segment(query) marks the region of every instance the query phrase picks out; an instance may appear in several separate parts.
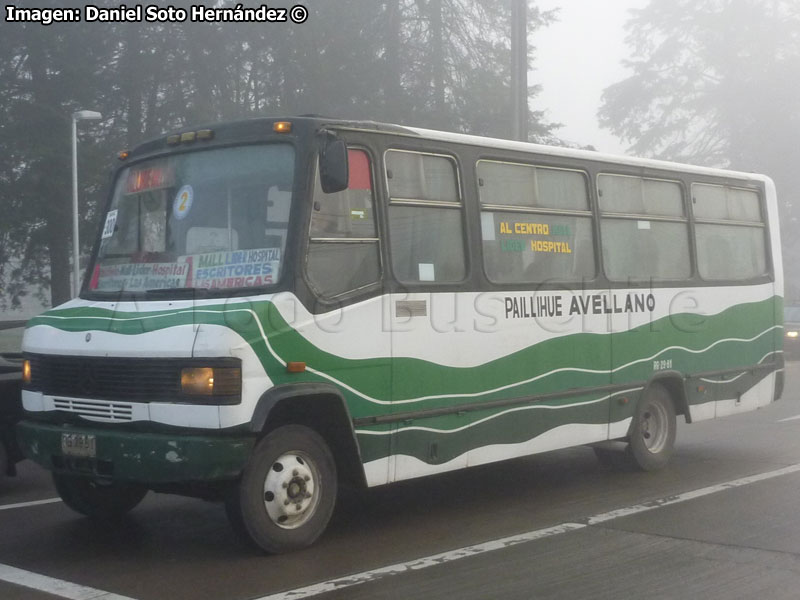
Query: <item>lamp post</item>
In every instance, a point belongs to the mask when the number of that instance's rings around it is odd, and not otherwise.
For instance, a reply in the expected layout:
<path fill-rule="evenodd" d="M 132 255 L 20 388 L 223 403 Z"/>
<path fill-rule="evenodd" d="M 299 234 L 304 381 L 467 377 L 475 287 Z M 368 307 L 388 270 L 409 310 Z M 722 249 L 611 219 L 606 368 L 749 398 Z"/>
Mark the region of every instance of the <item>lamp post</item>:
<path fill-rule="evenodd" d="M 73 264 L 73 298 L 79 294 L 81 277 L 79 259 L 79 223 L 78 200 L 77 152 L 77 121 L 82 120 L 97 120 L 103 118 L 99 112 L 86 110 L 73 112 L 71 122 L 72 156 L 72 212 Z"/>
<path fill-rule="evenodd" d="M 512 56 L 511 81 L 512 105 L 512 124 L 513 138 L 520 141 L 528 141 L 528 90 L 527 81 L 528 72 L 527 14 L 527 0 L 512 0 L 511 39 Z"/>

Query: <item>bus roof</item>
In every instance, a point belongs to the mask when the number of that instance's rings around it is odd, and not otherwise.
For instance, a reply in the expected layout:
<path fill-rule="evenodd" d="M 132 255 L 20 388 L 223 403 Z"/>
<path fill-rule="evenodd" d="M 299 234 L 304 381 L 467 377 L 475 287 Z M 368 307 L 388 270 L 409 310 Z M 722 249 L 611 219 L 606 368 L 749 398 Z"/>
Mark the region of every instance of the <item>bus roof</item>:
<path fill-rule="evenodd" d="M 373 121 L 330 118 L 316 115 L 304 115 L 289 117 L 259 117 L 251 119 L 197 125 L 170 132 L 170 135 L 206 128 L 237 135 L 246 132 L 248 137 L 259 133 L 271 132 L 272 123 L 279 121 L 290 121 L 304 129 L 328 128 L 334 130 L 353 130 L 391 135 L 404 136 L 441 142 L 460 144 L 503 150 L 533 153 L 565 158 L 703 175 L 732 178 L 753 182 L 771 183 L 770 178 L 762 174 L 752 173 L 659 160 L 606 153 L 590 150 L 540 144 L 428 129 Z M 164 141 L 168 136 L 164 135 L 138 146 L 131 154 L 140 156 L 164 148 Z"/>
<path fill-rule="evenodd" d="M 542 154 L 575 159 L 622 164 L 646 168 L 685 172 L 720 177 L 730 177 L 755 181 L 765 181 L 770 179 L 766 176 L 761 174 L 694 165 L 683 163 L 613 154 L 589 150 L 524 142 L 456 133 L 451 133 L 421 128 L 407 128 L 422 137 L 439 141 L 481 146 L 499 149 Z"/>

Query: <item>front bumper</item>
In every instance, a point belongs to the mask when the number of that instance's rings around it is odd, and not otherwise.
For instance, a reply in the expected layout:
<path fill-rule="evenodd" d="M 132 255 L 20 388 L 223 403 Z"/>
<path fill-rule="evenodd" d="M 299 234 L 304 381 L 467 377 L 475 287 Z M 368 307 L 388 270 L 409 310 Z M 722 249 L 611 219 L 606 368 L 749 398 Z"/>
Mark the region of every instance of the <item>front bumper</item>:
<path fill-rule="evenodd" d="M 220 481 L 233 479 L 239 476 L 255 444 L 255 437 L 169 433 L 144 433 L 136 431 L 42 423 L 28 420 L 20 422 L 17 427 L 18 442 L 25 455 L 49 470 L 80 474 L 142 484 L 159 484 Z M 63 455 L 61 443 L 63 432 L 96 435 L 96 458 L 79 458 Z"/>

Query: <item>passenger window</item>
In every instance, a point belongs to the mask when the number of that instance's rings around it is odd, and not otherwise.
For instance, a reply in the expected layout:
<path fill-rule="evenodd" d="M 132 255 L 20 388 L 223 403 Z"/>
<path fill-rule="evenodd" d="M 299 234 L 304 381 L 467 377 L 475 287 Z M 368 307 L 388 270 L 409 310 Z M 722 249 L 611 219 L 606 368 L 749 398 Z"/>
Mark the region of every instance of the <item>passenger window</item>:
<path fill-rule="evenodd" d="M 588 208 L 588 192 L 583 172 L 493 161 L 479 161 L 476 166 L 479 194 L 482 207 L 481 223 L 484 266 L 488 278 L 495 283 L 529 283 L 549 281 L 576 281 L 594 277 L 596 273 L 591 213 Z"/>
<path fill-rule="evenodd" d="M 679 182 L 619 175 L 602 174 L 598 176 L 598 192 L 601 215 L 602 251 L 606 274 L 613 281 L 677 280 L 691 277 L 691 262 L 689 250 L 688 221 L 685 215 L 683 196 Z"/>
<path fill-rule="evenodd" d="M 598 181 L 600 210 L 605 213 L 614 213 L 644 215 L 681 217 L 685 214 L 682 195 L 680 186 L 677 182 L 618 175 L 598 175 Z"/>
<path fill-rule="evenodd" d="M 693 184 L 692 189 L 694 214 L 697 219 L 743 221 L 757 223 L 762 223 L 759 196 L 756 191 L 724 186 L 701 184 Z"/>
<path fill-rule="evenodd" d="M 456 176 L 455 164 L 450 158 L 438 155 L 393 150 L 386 153 L 386 165 L 389 194 L 394 201 L 403 199 L 416 200 L 441 201 L 459 203 L 459 199 Z"/>
<path fill-rule="evenodd" d="M 458 190 L 458 181 L 455 161 L 448 156 L 396 150 L 390 150 L 385 153 L 386 175 L 390 197 L 389 210 L 389 233 L 393 269 L 398 280 L 404 282 L 456 282 L 466 277 L 465 244 L 463 226 L 462 204 Z"/>
<path fill-rule="evenodd" d="M 654 220 L 608 219 L 604 218 L 601 222 L 601 233 L 603 241 L 603 255 L 607 276 L 614 281 L 637 281 L 685 279 L 691 277 L 691 266 L 687 223 Z"/>
<path fill-rule="evenodd" d="M 695 229 L 697 248 L 698 272 L 704 280 L 730 280 L 739 281 L 751 279 L 767 274 L 766 241 L 766 232 L 762 217 L 759 195 L 753 190 L 695 183 L 692 187 L 693 209 L 696 221 Z"/>
<path fill-rule="evenodd" d="M 574 171 L 536 167 L 530 165 L 481 160 L 476 165 L 482 205 L 519 206 L 529 208 L 546 208 L 562 210 L 577 210 L 588 211 L 588 197 L 585 177 L 578 171 Z"/>
<path fill-rule="evenodd" d="M 312 286 L 323 298 L 331 298 L 369 285 L 379 280 L 380 276 L 379 248 L 374 207 L 374 192 L 369 156 L 364 150 L 348 149 L 349 183 L 347 190 L 326 195 L 322 190 L 318 172 L 316 176 L 310 230 L 310 239 L 307 260 L 307 275 Z"/>

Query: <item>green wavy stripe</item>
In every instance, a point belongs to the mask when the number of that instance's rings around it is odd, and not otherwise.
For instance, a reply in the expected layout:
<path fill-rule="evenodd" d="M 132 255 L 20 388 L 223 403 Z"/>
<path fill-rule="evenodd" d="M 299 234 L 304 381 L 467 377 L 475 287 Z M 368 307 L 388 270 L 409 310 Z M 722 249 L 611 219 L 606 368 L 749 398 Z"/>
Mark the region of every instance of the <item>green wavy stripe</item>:
<path fill-rule="evenodd" d="M 28 326 L 48 325 L 67 331 L 104 330 L 127 336 L 182 325 L 212 324 L 227 327 L 241 335 L 252 347 L 270 377 L 276 384 L 303 381 L 328 381 L 333 379 L 340 384 L 355 417 L 390 413 L 390 389 L 394 401 L 414 410 L 450 406 L 455 402 L 485 401 L 545 393 L 570 388 L 647 380 L 653 373 L 652 357 L 672 359 L 672 368 L 686 373 L 752 365 L 780 346 L 782 339 L 780 328 L 769 331 L 779 310 L 780 298 L 775 297 L 764 301 L 733 306 L 716 315 L 703 317 L 687 313 L 668 317 L 629 331 L 611 334 L 577 333 L 551 339 L 474 367 L 450 367 L 415 358 L 395 358 L 346 359 L 317 348 L 286 322 L 272 303 L 267 301 L 238 305 L 219 305 L 175 311 L 125 313 L 87 307 L 50 311 L 32 320 Z M 287 374 L 282 361 L 305 361 L 311 370 L 301 374 Z M 410 403 L 406 401 L 429 396 L 447 396 Z M 276 356 L 270 350 L 262 334 L 262 328 Z M 614 365 L 610 360 L 612 345 Z"/>
<path fill-rule="evenodd" d="M 555 410 L 540 404 L 505 409 L 499 412 L 479 411 L 471 415 L 441 417 L 425 420 L 423 428 L 408 427 L 392 433 L 392 454 L 412 456 L 431 465 L 443 464 L 475 448 L 498 444 L 517 444 L 527 442 L 552 429 L 566 424 L 608 424 L 610 398 L 594 395 L 575 396 Z M 386 435 L 373 435 L 360 430 L 357 434 L 363 461 L 367 462 L 387 456 Z M 432 443 L 436 443 L 436 455 L 432 456 L 430 450 Z M 484 421 L 470 424 L 470 419 Z M 611 397 L 620 396 L 622 391 Z"/>
<path fill-rule="evenodd" d="M 691 405 L 696 405 L 715 400 L 727 400 L 736 398 L 749 390 L 759 383 L 771 373 L 764 370 L 757 371 L 746 371 L 732 376 L 712 378 L 691 377 L 687 378 L 688 400 Z"/>
<path fill-rule="evenodd" d="M 411 456 L 431 465 L 438 465 L 454 459 L 471 450 L 489 445 L 526 443 L 556 427 L 571 424 L 605 424 L 609 422 L 610 408 L 614 407 L 614 421 L 621 421 L 632 416 L 638 398 L 642 392 L 641 388 L 621 390 L 612 394 L 583 394 L 557 400 L 472 413 L 465 415 L 452 414 L 421 420 L 417 423 L 388 426 L 372 426 L 356 430 L 364 463 L 386 457 L 389 453 L 387 438 L 392 435 L 392 453 Z M 722 380 L 711 383 L 704 381 L 704 392 L 689 400 L 694 405 L 717 400 L 734 398 L 746 392 L 762 381 L 769 373 L 761 371 L 756 373 L 746 372 L 732 380 Z M 623 405 L 617 403 L 617 399 L 624 396 L 630 400 Z M 432 444 L 436 444 L 436 455 L 432 456 L 430 450 Z M 700 378 L 691 378 L 693 384 L 700 382 Z"/>

